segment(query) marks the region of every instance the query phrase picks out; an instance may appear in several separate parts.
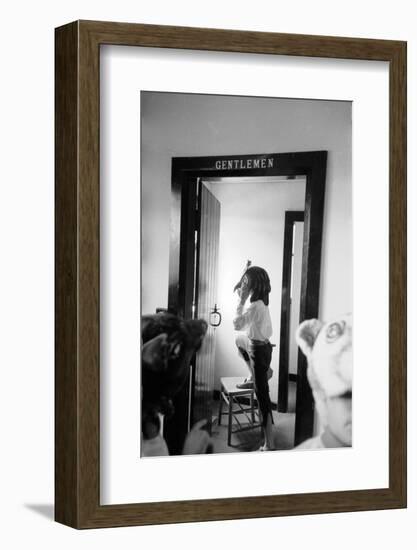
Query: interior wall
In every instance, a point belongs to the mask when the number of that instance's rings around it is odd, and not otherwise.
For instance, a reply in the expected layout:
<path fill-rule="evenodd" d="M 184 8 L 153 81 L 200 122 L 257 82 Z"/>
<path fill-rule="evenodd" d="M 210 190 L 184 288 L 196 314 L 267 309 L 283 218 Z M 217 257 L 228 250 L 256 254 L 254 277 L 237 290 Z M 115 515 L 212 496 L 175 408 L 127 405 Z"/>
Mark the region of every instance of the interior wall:
<path fill-rule="evenodd" d="M 321 280 L 320 315 L 323 319 L 351 310 L 352 306 L 351 148 L 351 102 L 341 102 L 196 95 L 147 92 L 141 94 L 142 203 L 142 313 L 154 312 L 156 307 L 166 307 L 168 296 L 169 222 L 170 211 L 171 157 L 254 154 L 324 150 L 328 152 Z"/>
<path fill-rule="evenodd" d="M 221 206 L 219 250 L 217 303 L 222 315 L 222 323 L 216 330 L 215 387 L 220 390 L 220 376 L 245 376 L 249 374 L 242 359 L 238 357 L 235 344 L 236 333 L 233 328 L 233 320 L 239 299 L 233 288 L 240 278 L 248 259 L 255 265 L 263 267 L 268 273 L 271 281 L 270 310 L 273 332 L 271 342 L 275 343 L 271 365 L 274 374 L 270 382 L 271 399 L 276 402 L 278 386 L 279 346 L 281 303 L 282 275 L 285 210 L 304 210 L 305 202 L 305 178 L 298 180 L 279 180 L 267 183 L 226 181 L 206 184 L 220 202 Z"/>

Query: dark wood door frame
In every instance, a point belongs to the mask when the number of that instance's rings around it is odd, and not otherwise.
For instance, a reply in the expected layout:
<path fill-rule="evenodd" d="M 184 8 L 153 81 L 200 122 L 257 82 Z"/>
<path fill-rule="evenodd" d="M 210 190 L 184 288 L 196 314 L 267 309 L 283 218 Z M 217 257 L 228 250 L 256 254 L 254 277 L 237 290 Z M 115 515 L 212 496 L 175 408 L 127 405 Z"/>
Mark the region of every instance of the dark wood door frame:
<path fill-rule="evenodd" d="M 293 227 L 295 222 L 304 222 L 304 211 L 286 211 L 285 215 L 284 230 L 283 253 L 282 287 L 281 300 L 281 320 L 280 324 L 279 357 L 278 394 L 277 407 L 279 412 L 288 412 L 288 406 L 289 363 L 289 350 L 290 328 L 292 264 Z"/>
<path fill-rule="evenodd" d="M 214 157 L 184 157 L 172 159 L 170 255 L 168 308 L 185 318 L 191 318 L 192 312 L 194 277 L 194 232 L 196 225 L 197 178 L 213 177 L 306 176 L 306 182 L 302 275 L 300 309 L 300 321 L 318 316 L 322 238 L 324 201 L 327 158 L 327 151 L 313 151 L 311 152 L 220 156 Z M 298 369 L 295 433 L 295 446 L 312 435 L 314 424 L 314 402 L 307 378 L 305 358 L 299 354 Z M 173 418 L 169 428 L 177 432 L 175 438 L 178 453 L 179 446 L 178 442 L 185 436 L 186 422 L 183 418 Z M 188 396 L 183 395 L 178 397 L 182 403 L 188 402 Z M 184 392 L 188 391 L 188 383 L 184 387 Z"/>

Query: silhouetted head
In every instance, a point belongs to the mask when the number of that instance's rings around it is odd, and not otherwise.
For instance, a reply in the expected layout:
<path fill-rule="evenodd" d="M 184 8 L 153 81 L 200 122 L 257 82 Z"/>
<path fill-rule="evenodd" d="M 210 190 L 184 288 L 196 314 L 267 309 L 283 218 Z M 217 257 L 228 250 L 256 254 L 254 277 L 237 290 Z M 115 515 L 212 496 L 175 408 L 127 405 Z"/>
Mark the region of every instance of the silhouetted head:
<path fill-rule="evenodd" d="M 166 313 L 142 316 L 142 433 L 145 438 L 150 438 L 156 435 L 159 429 L 159 422 L 158 413 L 169 415 L 173 413 L 172 399 L 182 388 L 189 372 L 190 361 L 193 355 L 200 347 L 207 329 L 207 323 L 202 320 L 191 320 L 185 321 L 172 314 Z"/>

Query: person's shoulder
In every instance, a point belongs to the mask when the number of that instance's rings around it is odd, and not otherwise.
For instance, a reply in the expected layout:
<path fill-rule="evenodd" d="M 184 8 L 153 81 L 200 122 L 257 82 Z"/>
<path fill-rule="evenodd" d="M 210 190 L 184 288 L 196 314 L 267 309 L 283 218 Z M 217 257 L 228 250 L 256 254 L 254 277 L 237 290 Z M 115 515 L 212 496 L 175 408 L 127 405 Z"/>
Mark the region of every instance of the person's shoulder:
<path fill-rule="evenodd" d="M 264 302 L 261 300 L 257 300 L 253 302 L 251 302 L 250 306 L 249 311 L 251 311 L 253 315 L 260 318 L 264 318 L 265 315 L 268 310 L 267 306 L 265 306 Z"/>
<path fill-rule="evenodd" d="M 168 456 L 169 454 L 168 448 L 166 443 L 162 435 L 158 434 L 157 436 L 151 439 L 145 440 L 147 439 L 142 439 L 142 450 L 141 454 L 143 457 L 162 456 Z"/>
<path fill-rule="evenodd" d="M 251 303 L 252 306 L 253 304 L 254 309 L 258 310 L 262 310 L 267 309 L 267 307 L 264 303 L 263 300 L 257 300 Z"/>
<path fill-rule="evenodd" d="M 296 447 L 297 451 L 299 449 L 320 449 L 324 448 L 324 446 L 321 438 L 320 435 L 315 437 L 308 439 Z"/>
<path fill-rule="evenodd" d="M 246 312 L 250 312 L 253 314 L 254 314 L 261 310 L 260 309 L 258 303 L 260 301 L 253 301 L 255 302 L 250 302 L 246 307 Z"/>

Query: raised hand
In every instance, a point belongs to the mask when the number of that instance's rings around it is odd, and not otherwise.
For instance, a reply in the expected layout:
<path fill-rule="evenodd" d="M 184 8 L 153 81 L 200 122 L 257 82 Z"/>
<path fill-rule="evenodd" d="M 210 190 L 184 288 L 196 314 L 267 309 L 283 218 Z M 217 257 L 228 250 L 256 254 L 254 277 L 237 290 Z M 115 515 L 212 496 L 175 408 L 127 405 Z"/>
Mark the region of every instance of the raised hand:
<path fill-rule="evenodd" d="M 247 270 L 252 264 L 251 260 L 247 260 L 246 265 L 243 271 L 241 278 L 237 284 L 235 286 L 233 290 L 233 292 L 237 291 L 239 296 L 241 296 L 241 294 L 240 289 L 242 284 L 243 278 Z"/>

